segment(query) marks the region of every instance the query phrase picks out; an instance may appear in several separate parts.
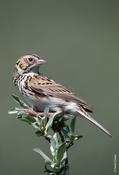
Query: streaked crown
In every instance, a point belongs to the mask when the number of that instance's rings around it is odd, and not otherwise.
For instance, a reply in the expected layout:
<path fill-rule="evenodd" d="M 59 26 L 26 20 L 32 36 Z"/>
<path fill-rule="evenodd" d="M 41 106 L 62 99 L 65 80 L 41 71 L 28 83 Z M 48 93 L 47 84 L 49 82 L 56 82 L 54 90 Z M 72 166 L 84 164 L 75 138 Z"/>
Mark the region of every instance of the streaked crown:
<path fill-rule="evenodd" d="M 16 66 L 15 66 L 17 73 L 21 74 L 35 70 L 36 71 L 38 71 L 38 67 L 41 65 L 46 63 L 46 60 L 45 62 L 44 57 L 42 57 L 36 54 L 28 54 L 30 55 L 25 55 L 20 57 L 16 63 Z"/>

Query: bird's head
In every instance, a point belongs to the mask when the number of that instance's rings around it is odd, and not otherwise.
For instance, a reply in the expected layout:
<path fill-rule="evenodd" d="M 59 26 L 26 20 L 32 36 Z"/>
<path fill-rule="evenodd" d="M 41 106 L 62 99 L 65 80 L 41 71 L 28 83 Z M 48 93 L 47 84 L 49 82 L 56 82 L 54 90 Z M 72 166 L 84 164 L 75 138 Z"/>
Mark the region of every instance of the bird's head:
<path fill-rule="evenodd" d="M 21 74 L 33 71 L 34 72 L 39 72 L 39 66 L 46 63 L 46 60 L 45 62 L 44 57 L 42 57 L 36 54 L 28 54 L 30 55 L 25 55 L 19 58 L 17 62 L 16 61 L 16 66 L 15 66 L 17 73 Z"/>

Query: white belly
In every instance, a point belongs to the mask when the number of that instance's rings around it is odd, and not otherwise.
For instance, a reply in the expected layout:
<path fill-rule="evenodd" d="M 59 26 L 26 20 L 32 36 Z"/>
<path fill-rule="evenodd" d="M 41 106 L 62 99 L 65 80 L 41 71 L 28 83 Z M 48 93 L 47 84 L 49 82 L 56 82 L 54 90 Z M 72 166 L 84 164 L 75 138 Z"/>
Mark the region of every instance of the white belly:
<path fill-rule="evenodd" d="M 40 111 L 45 111 L 43 110 L 47 107 L 51 110 L 55 111 L 62 110 L 62 109 L 65 105 L 66 102 L 63 100 L 58 98 L 52 97 L 48 97 L 50 98 L 43 97 L 42 100 L 36 99 L 37 98 L 32 99 L 34 98 L 28 98 L 27 96 L 27 102 L 29 103 L 35 108 Z"/>
<path fill-rule="evenodd" d="M 44 111 L 44 109 L 48 107 L 50 110 L 55 111 L 60 111 L 64 110 L 65 111 L 69 111 L 70 113 L 74 113 L 76 111 L 77 107 L 78 107 L 76 103 L 72 102 L 66 102 L 65 100 L 58 98 L 54 97 L 50 97 L 48 98 L 44 97 L 42 100 L 42 101 L 35 98 L 35 99 L 28 98 L 28 102 L 30 102 L 32 106 L 38 110 L 39 111 Z"/>

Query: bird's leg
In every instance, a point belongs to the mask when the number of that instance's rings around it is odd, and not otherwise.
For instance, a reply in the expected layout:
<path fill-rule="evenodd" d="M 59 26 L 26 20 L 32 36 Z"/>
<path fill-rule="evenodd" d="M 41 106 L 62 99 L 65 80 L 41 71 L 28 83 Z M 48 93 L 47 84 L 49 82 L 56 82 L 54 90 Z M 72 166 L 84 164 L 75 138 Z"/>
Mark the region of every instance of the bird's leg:
<path fill-rule="evenodd" d="M 32 108 L 31 107 L 26 109 L 25 108 L 25 112 L 32 116 L 40 116 L 39 112 L 37 112 Z"/>
<path fill-rule="evenodd" d="M 34 116 L 39 117 L 39 116 L 43 117 L 44 116 L 44 112 L 40 111 L 37 111 L 35 110 L 31 107 L 28 108 L 18 109 L 25 112 L 32 116 Z M 48 112 L 49 117 L 50 116 L 54 114 L 54 112 Z"/>

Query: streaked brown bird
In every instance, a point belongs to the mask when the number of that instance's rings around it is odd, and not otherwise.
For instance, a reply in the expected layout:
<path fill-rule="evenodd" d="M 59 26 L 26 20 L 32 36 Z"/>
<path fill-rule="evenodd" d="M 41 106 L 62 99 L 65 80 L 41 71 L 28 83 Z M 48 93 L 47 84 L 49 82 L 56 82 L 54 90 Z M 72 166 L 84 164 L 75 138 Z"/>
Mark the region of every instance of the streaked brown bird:
<path fill-rule="evenodd" d="M 40 56 L 36 54 L 29 54 L 21 57 L 20 57 L 16 63 L 15 68 L 14 80 L 14 84 L 17 85 L 19 90 L 25 99 L 31 104 L 33 109 L 38 112 L 39 111 L 43 111 L 47 107 L 53 112 L 59 111 L 63 111 L 70 114 L 75 114 L 73 115 L 79 114 L 94 124 L 108 135 L 111 136 L 110 132 L 107 130 L 100 124 L 88 114 L 93 112 L 89 105 L 83 100 L 79 97 L 78 97 L 72 92 L 66 88 L 62 85 L 55 82 L 55 81 L 48 78 L 39 72 L 39 67 L 44 64 L 46 63 L 46 62 L 43 57 Z"/>

